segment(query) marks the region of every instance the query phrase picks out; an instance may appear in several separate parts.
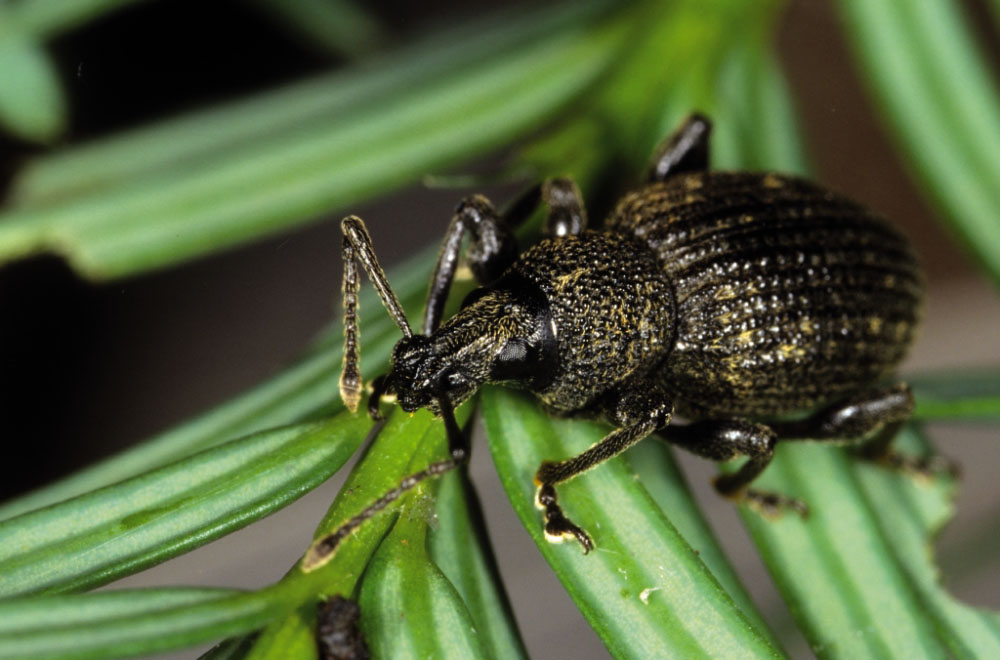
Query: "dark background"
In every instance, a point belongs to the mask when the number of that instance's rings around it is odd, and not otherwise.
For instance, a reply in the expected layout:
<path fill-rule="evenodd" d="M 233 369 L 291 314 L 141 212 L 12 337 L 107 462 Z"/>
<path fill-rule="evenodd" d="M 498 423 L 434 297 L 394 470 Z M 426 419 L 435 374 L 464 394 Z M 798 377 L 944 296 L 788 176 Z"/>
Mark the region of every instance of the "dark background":
<path fill-rule="evenodd" d="M 0 463 L 0 500 L 39 485 L 154 434 L 226 400 L 265 379 L 293 359 L 334 315 L 340 275 L 338 215 L 224 254 L 123 281 L 100 285 L 82 283 L 58 258 L 38 258 L 0 267 L 0 434 L 5 457 Z M 819 0 L 792 1 L 780 33 L 780 50 L 802 117 L 816 178 L 880 210 L 912 235 L 927 267 L 930 292 L 924 332 L 907 369 L 999 365 L 1000 307 L 994 292 L 942 230 L 907 173 L 907 164 L 894 153 L 852 65 L 830 4 Z M 337 58 L 305 47 L 246 2 L 176 0 L 138 3 L 51 43 L 72 102 L 69 142 L 79 142 L 216 101 L 237 97 L 340 64 Z M 488 454 L 480 444 L 476 454 L 493 538 L 519 536 L 512 550 L 500 550 L 500 562 L 533 655 L 548 657 L 604 657 L 605 652 L 570 605 L 567 616 L 550 613 L 567 600 L 545 567 L 524 569 L 524 562 L 540 560 L 499 493 L 491 490 Z M 1000 581 L 995 572 L 969 571 L 963 550 L 986 520 L 997 521 L 1000 503 L 988 465 L 998 460 L 994 431 L 935 428 L 942 449 L 967 465 L 959 517 L 941 541 L 942 562 L 959 594 L 980 604 L 1000 607 Z M 279 514 L 261 524 L 258 535 L 288 537 L 270 567 L 233 556 L 248 552 L 228 539 L 150 572 L 152 584 L 204 581 L 217 585 L 255 586 L 276 578 L 307 544 L 310 532 L 335 491 L 326 488 L 311 496 L 315 513 Z M 441 235 L 459 192 L 415 188 L 352 210 L 367 218 L 381 259 L 388 264 Z M 710 496 L 704 499 L 714 522 L 733 536 L 724 539 L 759 602 L 779 628 L 789 622 L 733 513 Z M 432 21 L 446 21 L 456 8 L 471 13 L 468 3 L 379 2 L 371 6 L 400 38 Z M 981 2 L 967 2 L 968 14 L 993 62 L 998 60 L 995 25 Z M 0 177 L 9 177 L 17 163 L 34 152 L 31 146 L 0 137 Z M 683 459 L 699 488 L 712 470 L 711 464 Z M 379 221 L 404 214 L 414 220 L 381 232 Z M 526 624 L 543 621 L 537 634 Z M 986 542 L 995 559 L 1000 549 Z"/>

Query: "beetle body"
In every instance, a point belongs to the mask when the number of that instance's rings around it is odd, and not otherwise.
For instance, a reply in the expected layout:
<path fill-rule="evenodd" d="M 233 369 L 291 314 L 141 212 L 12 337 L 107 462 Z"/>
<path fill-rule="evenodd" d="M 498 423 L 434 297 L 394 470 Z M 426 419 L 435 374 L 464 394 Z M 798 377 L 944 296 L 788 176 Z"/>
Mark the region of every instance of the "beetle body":
<path fill-rule="evenodd" d="M 463 373 L 469 394 L 482 382 L 507 382 L 533 391 L 551 411 L 564 414 L 598 412 L 603 395 L 640 376 L 649 376 L 674 395 L 678 410 L 688 417 L 723 415 L 770 417 L 809 409 L 862 391 L 895 369 L 912 341 L 922 297 L 919 265 L 904 235 L 861 205 L 801 179 L 774 174 L 707 173 L 684 174 L 662 183 L 651 183 L 625 196 L 608 219 L 605 230 L 545 239 L 525 252 L 497 281 L 472 293 L 465 307 L 431 336 L 425 356 L 451 357 L 435 371 Z M 393 384 L 407 410 L 422 407 L 405 396 L 421 388 L 412 380 Z M 517 352 L 508 345 L 513 341 L 528 347 Z"/>
<path fill-rule="evenodd" d="M 565 414 L 585 412 L 594 407 L 604 394 L 625 382 L 659 369 L 668 354 L 674 337 L 673 288 L 654 252 L 628 235 L 608 232 L 584 231 L 580 235 L 546 239 L 530 249 L 494 284 L 469 296 L 475 300 L 441 328 L 444 332 L 453 324 L 461 324 L 463 316 L 481 317 L 485 312 L 479 306 L 496 291 L 510 292 L 509 297 L 518 301 L 535 300 L 538 340 L 524 342 L 526 351 L 497 346 L 489 379 L 522 387 L 534 392 L 550 411 Z M 513 304 L 496 310 L 489 323 L 493 327 L 504 326 Z M 527 355 L 525 360 L 507 359 L 510 353 Z M 540 358 L 546 362 L 540 370 Z"/>
<path fill-rule="evenodd" d="M 765 417 L 805 410 L 858 393 L 891 372 L 905 355 L 914 335 L 922 299 L 921 271 L 908 241 L 900 232 L 863 206 L 805 180 L 774 174 L 701 172 L 681 175 L 662 183 L 654 183 L 624 197 L 610 217 L 608 229 L 640 238 L 655 253 L 676 297 L 675 338 L 660 373 L 686 416 L 737 415 Z"/>
<path fill-rule="evenodd" d="M 413 334 L 375 259 L 371 242 L 360 218 L 345 218 L 345 367 L 340 390 L 349 405 L 360 398 L 356 324 L 357 260 L 361 261 L 404 335 L 393 351 L 391 371 L 376 380 L 368 409 L 376 417 L 380 396 L 394 393 L 404 411 L 425 407 L 444 417 L 453 458 L 434 464 L 416 476 L 426 478 L 460 463 L 467 454 L 464 440 L 450 412 L 485 382 L 502 382 L 530 390 L 551 412 L 605 417 L 616 429 L 578 456 L 542 464 L 534 477 L 549 539 L 575 538 L 589 551 L 591 538 L 565 516 L 557 501 L 555 486 L 624 451 L 650 433 L 713 461 L 747 456 L 742 468 L 715 480 L 717 491 L 766 508 L 808 510 L 799 500 L 746 487 L 769 463 L 778 440 L 867 440 L 862 452 L 869 457 L 886 457 L 892 436 L 913 410 L 908 386 L 876 387 L 904 357 L 914 335 L 922 300 L 921 270 L 905 236 L 863 206 L 806 180 L 774 173 L 708 171 L 709 121 L 695 114 L 655 154 L 645 184 L 622 198 L 599 230 L 590 230 L 576 184 L 564 179 L 549 180 L 501 216 L 484 197 L 472 196 L 460 204 L 447 232 L 432 278 L 422 334 Z M 482 286 L 467 297 L 458 314 L 441 323 L 464 234 L 472 236 L 466 258 Z M 519 256 L 512 229 L 542 200 L 549 206 L 541 241 Z M 419 479 L 410 479 L 371 508 L 375 511 Z M 675 411 L 693 421 L 686 425 L 670 424 Z M 800 412 L 808 416 L 788 421 L 787 415 Z"/>

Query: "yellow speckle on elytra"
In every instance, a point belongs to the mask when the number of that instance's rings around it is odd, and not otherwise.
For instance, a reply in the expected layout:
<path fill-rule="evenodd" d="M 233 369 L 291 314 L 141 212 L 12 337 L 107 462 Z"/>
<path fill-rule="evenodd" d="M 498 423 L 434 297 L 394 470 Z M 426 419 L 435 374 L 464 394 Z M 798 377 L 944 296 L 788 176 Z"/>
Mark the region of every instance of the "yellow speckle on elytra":
<path fill-rule="evenodd" d="M 785 359 L 788 359 L 800 357 L 805 357 L 805 350 L 801 347 L 796 346 L 792 344 L 783 344 L 778 347 L 779 354 Z"/>
<path fill-rule="evenodd" d="M 737 294 L 734 288 L 730 285 L 726 284 L 717 290 L 714 295 L 715 300 L 719 301 L 724 300 L 735 298 Z"/>
<path fill-rule="evenodd" d="M 868 320 L 868 328 L 870 333 L 876 335 L 880 333 L 884 322 L 882 318 L 878 317 L 870 317 Z"/>

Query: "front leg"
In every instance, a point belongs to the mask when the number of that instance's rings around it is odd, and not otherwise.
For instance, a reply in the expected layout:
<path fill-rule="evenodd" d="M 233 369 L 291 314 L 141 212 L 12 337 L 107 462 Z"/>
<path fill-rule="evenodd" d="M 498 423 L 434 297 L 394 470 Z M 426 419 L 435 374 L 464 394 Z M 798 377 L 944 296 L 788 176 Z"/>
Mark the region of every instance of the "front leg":
<path fill-rule="evenodd" d="M 567 518 L 558 503 L 555 486 L 568 480 L 618 455 L 654 431 L 667 425 L 672 415 L 673 401 L 656 385 L 644 380 L 609 396 L 603 406 L 607 417 L 620 427 L 575 457 L 557 462 L 544 461 L 536 473 L 535 482 L 538 487 L 536 505 L 545 512 L 545 535 L 550 542 L 560 542 L 567 537 L 572 537 L 579 541 L 587 554 L 593 547 L 593 542 L 585 531 Z"/>
<path fill-rule="evenodd" d="M 516 240 L 512 230 L 503 220 L 489 200 L 480 195 L 474 195 L 463 200 L 458 206 L 446 232 L 430 282 L 423 323 L 423 334 L 430 335 L 440 325 L 444 309 L 458 264 L 462 240 L 467 232 L 471 238 L 468 254 L 469 265 L 480 284 L 486 284 L 495 279 L 515 261 L 518 252 Z"/>
<path fill-rule="evenodd" d="M 587 216 L 580 191 L 572 180 L 565 178 L 551 178 L 531 188 L 501 215 L 485 197 L 478 195 L 469 196 L 459 204 L 445 235 L 431 279 L 425 311 L 423 333 L 429 335 L 439 326 L 457 267 L 463 237 L 467 233 L 471 236 L 466 258 L 479 284 L 484 285 L 496 280 L 517 259 L 518 251 L 514 229 L 519 226 L 543 203 L 548 209 L 542 233 L 549 238 L 581 234 L 587 228 Z"/>

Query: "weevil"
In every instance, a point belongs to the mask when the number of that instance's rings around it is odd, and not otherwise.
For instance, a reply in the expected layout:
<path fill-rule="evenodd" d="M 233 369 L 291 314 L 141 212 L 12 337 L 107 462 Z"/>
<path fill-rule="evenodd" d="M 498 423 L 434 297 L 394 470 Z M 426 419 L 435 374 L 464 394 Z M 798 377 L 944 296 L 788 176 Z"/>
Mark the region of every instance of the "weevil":
<path fill-rule="evenodd" d="M 451 457 L 413 475 L 331 535 L 318 540 L 306 555 L 306 569 L 325 563 L 343 537 L 414 484 L 459 465 L 467 455 L 466 440 L 454 421 L 453 409 L 485 383 L 503 383 L 531 391 L 553 414 L 604 417 L 615 429 L 580 455 L 542 463 L 534 477 L 547 539 L 575 538 L 587 553 L 594 546 L 589 534 L 564 515 L 555 487 L 617 455 L 651 434 L 715 462 L 746 456 L 741 468 L 714 480 L 716 490 L 769 511 L 791 508 L 805 515 L 807 506 L 794 498 L 748 487 L 772 459 L 776 443 L 791 440 L 856 441 L 865 457 L 894 457 L 889 442 L 914 409 L 907 384 L 879 385 L 899 365 L 914 337 L 923 298 L 922 271 L 904 234 L 862 205 L 812 182 L 784 174 L 709 171 L 709 120 L 693 114 L 656 150 L 642 185 L 621 198 L 600 229 L 590 229 L 577 185 L 567 179 L 548 179 L 502 215 L 484 196 L 471 196 L 460 203 L 448 228 L 431 279 L 421 334 L 413 333 L 377 261 L 364 222 L 353 216 L 343 220 L 345 352 L 340 390 L 349 409 L 357 409 L 363 388 L 358 365 L 357 298 L 360 262 L 404 336 L 393 349 L 390 373 L 374 380 L 368 411 L 377 418 L 380 397 L 393 394 L 404 411 L 428 408 L 445 420 Z M 470 238 L 465 258 L 479 284 L 450 319 L 441 321 L 466 234 Z M 547 207 L 542 241 L 520 254 L 513 231 L 541 203 Z M 670 424 L 675 414 L 690 422 Z"/>

